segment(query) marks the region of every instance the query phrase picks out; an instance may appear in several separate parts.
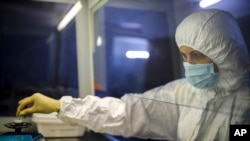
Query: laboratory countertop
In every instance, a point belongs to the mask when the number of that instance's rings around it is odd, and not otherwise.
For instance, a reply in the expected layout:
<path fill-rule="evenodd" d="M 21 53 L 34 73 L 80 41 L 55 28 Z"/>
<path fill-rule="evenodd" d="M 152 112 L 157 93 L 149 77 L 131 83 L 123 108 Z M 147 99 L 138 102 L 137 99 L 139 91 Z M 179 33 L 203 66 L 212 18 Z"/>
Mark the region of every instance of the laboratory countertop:
<path fill-rule="evenodd" d="M 87 131 L 87 133 L 86 131 L 82 137 L 68 137 L 58 138 L 60 137 L 54 138 L 46 138 L 46 141 L 110 141 L 112 140 L 108 139 L 108 137 L 103 134 L 97 133 L 95 133 L 91 131 Z"/>

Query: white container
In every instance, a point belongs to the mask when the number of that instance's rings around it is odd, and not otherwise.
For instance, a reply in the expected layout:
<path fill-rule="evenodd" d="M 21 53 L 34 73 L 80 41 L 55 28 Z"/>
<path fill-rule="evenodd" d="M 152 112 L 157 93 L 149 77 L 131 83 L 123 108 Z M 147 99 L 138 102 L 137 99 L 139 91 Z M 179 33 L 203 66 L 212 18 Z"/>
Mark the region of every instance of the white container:
<path fill-rule="evenodd" d="M 36 122 L 38 132 L 44 136 L 45 137 L 76 137 L 83 136 L 85 131 L 85 127 L 77 125 L 74 125 L 68 124 L 57 118 L 57 113 L 45 114 L 36 113 L 32 115 L 32 120 L 35 124 Z"/>

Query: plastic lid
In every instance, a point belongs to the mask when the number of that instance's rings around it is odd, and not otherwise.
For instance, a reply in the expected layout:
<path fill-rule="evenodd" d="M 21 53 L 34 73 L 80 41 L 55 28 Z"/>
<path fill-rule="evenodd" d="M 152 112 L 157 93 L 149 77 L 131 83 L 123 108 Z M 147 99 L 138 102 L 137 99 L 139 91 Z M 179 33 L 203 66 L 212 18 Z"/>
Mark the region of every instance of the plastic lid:
<path fill-rule="evenodd" d="M 32 114 L 32 117 L 41 118 L 57 118 L 58 114 L 55 112 L 48 114 L 36 113 Z"/>
<path fill-rule="evenodd" d="M 58 113 L 54 112 L 49 114 L 36 113 L 32 114 L 32 121 L 36 122 L 49 123 L 64 123 L 62 120 L 58 119 Z"/>

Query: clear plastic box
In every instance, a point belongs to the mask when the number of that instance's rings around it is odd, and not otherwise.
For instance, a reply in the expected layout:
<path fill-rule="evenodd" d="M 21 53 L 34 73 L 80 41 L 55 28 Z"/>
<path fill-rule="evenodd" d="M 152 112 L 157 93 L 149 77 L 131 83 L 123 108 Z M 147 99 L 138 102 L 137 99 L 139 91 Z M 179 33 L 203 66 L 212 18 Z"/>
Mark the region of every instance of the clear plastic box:
<path fill-rule="evenodd" d="M 36 122 L 38 132 L 44 136 L 45 137 L 76 137 L 83 136 L 85 131 L 85 127 L 77 125 L 74 125 L 68 124 L 57 118 L 57 113 L 45 114 L 36 113 L 32 115 L 32 120 L 35 124 Z"/>

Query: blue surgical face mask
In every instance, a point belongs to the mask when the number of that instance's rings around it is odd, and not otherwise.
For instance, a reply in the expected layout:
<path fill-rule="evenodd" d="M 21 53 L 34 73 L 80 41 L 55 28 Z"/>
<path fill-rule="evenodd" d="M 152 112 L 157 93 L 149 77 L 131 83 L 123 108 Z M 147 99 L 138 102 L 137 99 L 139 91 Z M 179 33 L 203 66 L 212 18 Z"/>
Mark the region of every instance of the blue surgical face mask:
<path fill-rule="evenodd" d="M 185 70 L 185 76 L 189 83 L 195 87 L 201 89 L 207 88 L 211 88 L 215 86 L 217 82 L 218 78 L 218 73 L 215 73 L 214 71 L 214 67 L 213 63 L 205 64 L 191 64 L 187 62 L 183 62 L 183 63 Z"/>

